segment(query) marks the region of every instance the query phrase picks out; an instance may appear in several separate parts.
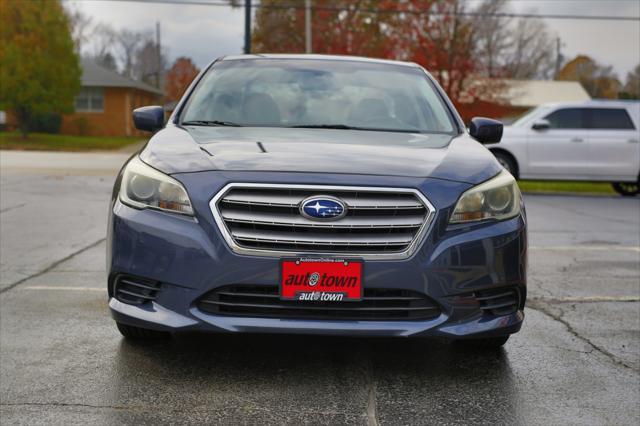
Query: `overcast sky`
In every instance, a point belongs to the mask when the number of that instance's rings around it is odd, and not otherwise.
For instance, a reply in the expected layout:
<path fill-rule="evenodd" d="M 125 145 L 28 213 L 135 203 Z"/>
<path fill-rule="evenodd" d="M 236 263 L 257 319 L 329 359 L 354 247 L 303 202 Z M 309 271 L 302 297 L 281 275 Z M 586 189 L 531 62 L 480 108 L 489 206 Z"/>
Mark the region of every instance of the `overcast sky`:
<path fill-rule="evenodd" d="M 103 0 L 65 0 L 72 7 L 76 7 L 92 17 L 93 21 L 107 23 L 117 28 L 152 30 L 156 21 L 160 22 L 163 46 L 171 61 L 179 56 L 189 56 L 200 68 L 218 56 L 242 53 L 244 28 L 244 12 L 242 8 L 234 9 L 224 6 L 177 5 Z M 623 82 L 627 73 L 640 62 L 640 21 L 596 21 L 547 19 L 546 22 L 551 32 L 562 38 L 564 56 L 571 58 L 578 54 L 587 54 L 602 63 L 612 65 Z M 510 0 L 512 12 L 529 12 L 543 14 L 559 14 L 640 17 L 640 0 Z M 468 0 L 471 6 L 477 0 Z"/>

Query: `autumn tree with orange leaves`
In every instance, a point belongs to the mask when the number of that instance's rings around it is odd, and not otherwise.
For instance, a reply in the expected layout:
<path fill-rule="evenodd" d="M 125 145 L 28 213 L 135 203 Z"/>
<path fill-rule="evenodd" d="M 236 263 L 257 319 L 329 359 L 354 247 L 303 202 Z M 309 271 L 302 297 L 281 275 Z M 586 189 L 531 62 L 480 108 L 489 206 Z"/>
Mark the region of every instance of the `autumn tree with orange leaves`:
<path fill-rule="evenodd" d="M 621 88 L 621 84 L 611 66 L 603 66 L 591 58 L 585 55 L 579 55 L 570 61 L 561 69 L 556 77 L 557 80 L 574 81 L 579 81 L 592 98 L 616 99 L 618 94 Z"/>
<path fill-rule="evenodd" d="M 178 57 L 166 74 L 165 81 L 165 97 L 167 101 L 178 101 L 186 90 L 190 84 L 200 71 L 188 57 Z"/>
<path fill-rule="evenodd" d="M 397 1 L 383 0 L 314 0 L 312 26 L 313 30 L 312 47 L 313 52 L 327 54 L 357 55 L 382 58 L 391 57 L 394 53 L 384 29 L 390 15 L 369 12 L 366 10 L 394 7 Z M 287 0 L 261 0 L 261 6 L 256 13 L 252 44 L 255 53 L 304 53 L 305 49 L 304 29 L 305 15 L 304 7 L 283 7 L 294 3 Z M 305 2 L 299 2 L 303 6 Z"/>
<path fill-rule="evenodd" d="M 421 0 L 398 2 L 398 8 L 405 12 L 396 16 L 394 24 L 390 27 L 391 39 L 397 50 L 400 59 L 415 62 L 422 65 L 431 72 L 454 102 L 458 101 L 465 89 L 465 85 L 476 69 L 476 65 L 473 54 L 476 40 L 473 22 L 462 14 L 466 11 L 464 2 L 459 1 Z"/>

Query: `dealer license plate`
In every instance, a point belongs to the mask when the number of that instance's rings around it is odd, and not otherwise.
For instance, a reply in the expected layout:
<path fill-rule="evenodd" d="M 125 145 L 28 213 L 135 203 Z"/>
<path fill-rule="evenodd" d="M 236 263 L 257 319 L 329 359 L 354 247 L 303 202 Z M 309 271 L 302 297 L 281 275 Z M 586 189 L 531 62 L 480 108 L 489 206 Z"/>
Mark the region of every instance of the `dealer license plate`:
<path fill-rule="evenodd" d="M 310 259 L 302 258 L 300 259 L 282 259 L 281 264 L 281 272 L 280 295 L 281 299 L 289 300 L 314 301 L 334 301 L 338 302 L 357 301 L 362 300 L 362 276 L 363 262 L 359 260 L 341 259 Z"/>

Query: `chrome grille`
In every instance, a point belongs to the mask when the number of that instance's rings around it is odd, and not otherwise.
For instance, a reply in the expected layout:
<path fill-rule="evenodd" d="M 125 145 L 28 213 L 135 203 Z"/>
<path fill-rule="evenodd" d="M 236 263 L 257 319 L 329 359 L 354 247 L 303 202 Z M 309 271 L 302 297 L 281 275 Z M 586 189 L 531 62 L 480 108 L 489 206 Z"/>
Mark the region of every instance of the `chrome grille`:
<path fill-rule="evenodd" d="M 416 190 L 400 188 L 386 188 L 257 184 L 229 184 L 211 202 L 210 206 L 217 223 L 231 248 L 238 253 L 277 256 L 311 253 L 324 254 L 345 254 L 379 258 L 402 258 L 410 255 L 430 224 L 434 214 L 433 206 Z M 347 205 L 348 212 L 345 217 L 334 221 L 317 221 L 302 216 L 299 211 L 300 202 L 311 196 L 326 196 L 338 198 Z"/>

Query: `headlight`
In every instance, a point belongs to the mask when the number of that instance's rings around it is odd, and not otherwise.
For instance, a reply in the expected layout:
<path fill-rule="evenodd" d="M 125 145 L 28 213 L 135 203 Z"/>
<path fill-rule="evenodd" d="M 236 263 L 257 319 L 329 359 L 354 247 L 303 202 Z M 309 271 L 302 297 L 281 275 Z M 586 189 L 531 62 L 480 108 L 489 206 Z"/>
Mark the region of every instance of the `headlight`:
<path fill-rule="evenodd" d="M 119 194 L 121 202 L 130 206 L 138 208 L 150 208 L 188 215 L 194 215 L 191 203 L 184 187 L 177 181 L 142 162 L 139 158 L 135 157 L 127 164 L 123 176 Z"/>
<path fill-rule="evenodd" d="M 451 224 L 485 220 L 489 219 L 496 220 L 504 220 L 514 217 L 520 213 L 520 192 L 516 182 L 512 175 L 504 170 L 495 177 L 479 185 L 468 190 L 462 195 L 458 201 L 453 214 L 450 220 Z"/>

